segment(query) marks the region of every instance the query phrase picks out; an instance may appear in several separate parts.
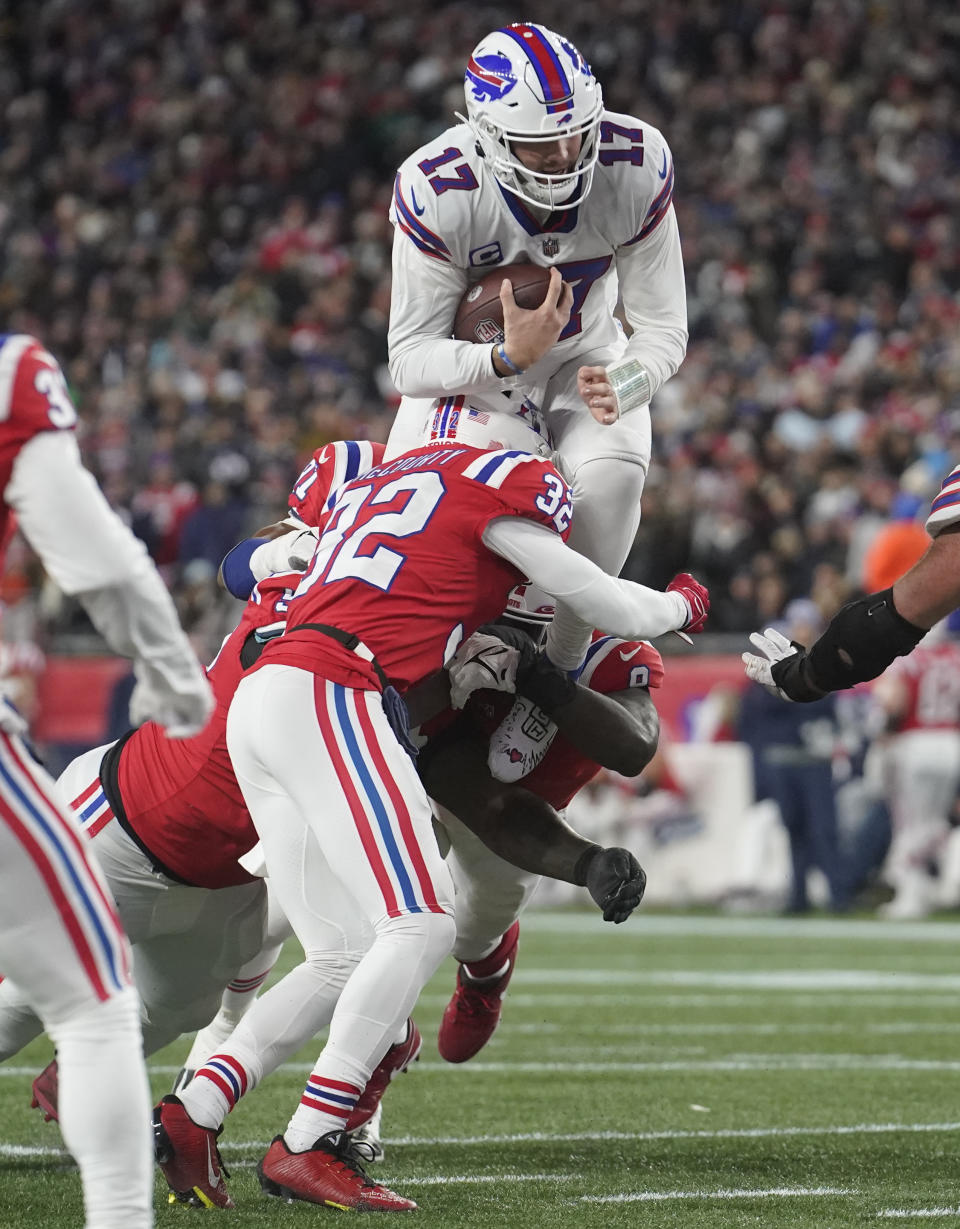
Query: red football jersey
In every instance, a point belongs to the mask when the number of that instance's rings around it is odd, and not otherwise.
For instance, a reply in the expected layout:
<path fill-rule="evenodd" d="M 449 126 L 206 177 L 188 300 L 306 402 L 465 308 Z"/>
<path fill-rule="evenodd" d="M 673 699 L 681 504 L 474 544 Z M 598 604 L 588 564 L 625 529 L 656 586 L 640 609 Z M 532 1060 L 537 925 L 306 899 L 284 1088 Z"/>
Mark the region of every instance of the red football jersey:
<path fill-rule="evenodd" d="M 73 429 L 77 419 L 64 376 L 58 363 L 39 341 L 27 334 L 0 334 L 0 492 L 5 490 L 10 480 L 14 461 L 21 447 L 31 438 L 43 431 Z M 5 541 L 10 510 L 4 503 L 0 509 L 0 541 Z"/>
<path fill-rule="evenodd" d="M 354 634 L 372 651 L 389 679 L 402 689 L 439 669 L 465 637 L 503 611 L 510 590 L 524 578 L 514 566 L 486 548 L 481 537 L 490 521 L 507 516 L 532 520 L 567 538 L 572 510 L 570 489 L 549 461 L 517 450 L 482 451 L 456 444 L 417 449 L 376 468 L 342 488 L 326 523 L 314 560 L 296 592 L 288 616 L 288 632 L 267 647 L 258 665 L 283 663 L 307 669 L 342 685 L 379 689 L 376 673 L 367 662 L 330 638 L 297 626 L 320 622 Z"/>
<path fill-rule="evenodd" d="M 960 645 L 951 641 L 933 645 L 918 645 L 908 656 L 897 658 L 888 669 L 888 673 L 901 680 L 907 691 L 907 706 L 897 725 L 898 731 L 956 729 L 960 718 Z"/>
<path fill-rule="evenodd" d="M 290 516 L 308 526 L 318 526 L 326 514 L 329 495 L 344 484 L 364 474 L 382 461 L 385 448 L 383 444 L 367 441 L 336 441 L 316 450 L 296 481 L 288 499 Z"/>
<path fill-rule="evenodd" d="M 164 865 L 191 884 L 212 889 L 254 881 L 235 861 L 259 840 L 238 786 L 226 746 L 225 728 L 229 706 L 243 673 L 240 654 L 249 634 L 258 629 L 261 634 L 280 630 L 298 574 L 276 574 L 259 583 L 248 600 L 238 627 L 228 636 L 207 672 L 217 703 L 213 716 L 200 734 L 188 739 L 169 739 L 161 726 L 151 721 L 136 729 L 122 748 L 118 768 L 118 781 L 125 814 L 135 832 Z"/>
<path fill-rule="evenodd" d="M 601 694 L 611 694 L 636 688 L 660 688 L 665 674 L 660 653 L 647 641 L 626 641 L 614 636 L 596 633 L 578 677 L 580 683 Z M 540 764 L 517 783 L 546 800 L 557 810 L 565 808 L 582 787 L 600 771 L 600 766 L 585 756 L 559 732 Z M 515 697 L 503 693 L 484 691 L 471 698 L 468 708 L 483 733 L 489 737 L 511 709 Z"/>

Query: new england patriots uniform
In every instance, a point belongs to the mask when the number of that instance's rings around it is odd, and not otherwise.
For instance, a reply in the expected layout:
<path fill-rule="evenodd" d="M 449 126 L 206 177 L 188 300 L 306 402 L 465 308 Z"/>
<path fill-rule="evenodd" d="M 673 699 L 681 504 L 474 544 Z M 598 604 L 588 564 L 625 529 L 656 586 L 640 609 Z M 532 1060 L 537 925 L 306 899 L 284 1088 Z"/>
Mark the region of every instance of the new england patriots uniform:
<path fill-rule="evenodd" d="M 497 517 L 521 517 L 568 537 L 572 511 L 568 488 L 550 462 L 518 451 L 483 453 L 466 447 L 430 447 L 420 449 L 379 467 L 341 489 L 322 534 L 316 556 L 293 597 L 285 636 L 267 648 L 260 664 L 286 664 L 315 670 L 339 684 L 372 688 L 380 686 L 373 664 L 335 641 L 299 627 L 320 621 L 350 631 L 370 648 L 388 679 L 402 689 L 443 667 L 465 635 L 502 612 L 509 590 L 523 578 L 512 564 L 489 550 L 482 541 L 483 530 Z M 378 544 L 383 533 L 400 539 L 397 551 Z M 413 549 L 404 552 L 404 538 L 410 539 Z M 336 584 L 354 578 L 362 584 Z"/>
<path fill-rule="evenodd" d="M 261 949 L 266 902 L 263 881 L 249 874 L 238 861 L 259 841 L 226 751 L 226 712 L 242 676 L 268 641 L 282 631 L 299 574 L 278 573 L 256 583 L 237 627 L 226 639 L 207 671 L 217 706 L 206 728 L 192 739 L 168 740 L 155 722 L 144 723 L 118 743 L 86 753 L 69 765 L 59 782 L 104 868 L 137 956 L 140 994 L 146 1006 L 145 1049 L 150 1054 L 178 1035 L 209 1022 L 224 987 Z M 293 524 L 319 525 L 329 493 L 382 457 L 382 445 L 339 440 L 317 450 L 295 484 L 287 502 Z M 246 991 L 263 980 L 261 968 L 255 977 L 241 977 Z"/>
<path fill-rule="evenodd" d="M 143 1062 L 137 999 L 131 985 L 130 950 L 102 875 L 88 854 L 77 826 L 58 799 L 55 785 L 19 738 L 25 724 L 5 701 L 0 721 L 0 970 L 44 1025 L 57 1046 L 61 1071 L 61 1125 L 65 1141 L 81 1168 L 87 1223 L 102 1229 L 148 1229 L 152 1224 L 152 1151 L 148 1127 L 149 1093 Z M 141 703 L 191 733 L 201 728 L 213 704 L 209 688 L 177 620 L 173 604 L 143 547 L 110 510 L 90 474 L 83 469 L 72 430 L 77 417 L 58 363 L 33 336 L 0 334 L 0 541 L 12 516 L 63 591 L 78 595 L 113 648 L 136 657 Z"/>

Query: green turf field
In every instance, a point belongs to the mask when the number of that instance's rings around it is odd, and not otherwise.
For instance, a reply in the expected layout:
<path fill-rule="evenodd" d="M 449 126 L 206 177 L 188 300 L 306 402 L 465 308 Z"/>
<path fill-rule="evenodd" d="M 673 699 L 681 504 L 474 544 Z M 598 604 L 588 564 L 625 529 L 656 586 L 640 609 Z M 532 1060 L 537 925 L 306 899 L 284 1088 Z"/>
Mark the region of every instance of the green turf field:
<path fill-rule="evenodd" d="M 522 933 L 520 961 L 499 1033 L 477 1060 L 458 1068 L 442 1063 L 434 1047 L 436 1025 L 454 975 L 452 963 L 429 985 L 416 1014 L 426 1039 L 422 1061 L 393 1085 L 385 1104 L 386 1161 L 374 1174 L 421 1204 L 410 1220 L 426 1229 L 443 1226 L 684 1229 L 753 1226 L 822 1229 L 885 1224 L 960 1226 L 960 922 L 884 923 L 871 920 L 768 919 L 638 914 L 622 927 L 606 926 L 593 913 L 528 914 Z M 79 1182 L 54 1128 L 29 1109 L 29 1073 L 47 1061 L 49 1046 L 39 1042 L 0 1070 L 0 1226 L 79 1226 Z M 260 1194 L 252 1167 L 292 1111 L 312 1058 L 306 1050 L 247 1099 L 229 1119 L 222 1146 L 238 1211 L 210 1212 L 168 1206 L 158 1177 L 158 1227 L 218 1217 L 235 1226 L 331 1224 L 345 1214 L 270 1200 Z M 152 1060 L 155 1091 L 165 1092 L 188 1046 L 183 1041 Z"/>

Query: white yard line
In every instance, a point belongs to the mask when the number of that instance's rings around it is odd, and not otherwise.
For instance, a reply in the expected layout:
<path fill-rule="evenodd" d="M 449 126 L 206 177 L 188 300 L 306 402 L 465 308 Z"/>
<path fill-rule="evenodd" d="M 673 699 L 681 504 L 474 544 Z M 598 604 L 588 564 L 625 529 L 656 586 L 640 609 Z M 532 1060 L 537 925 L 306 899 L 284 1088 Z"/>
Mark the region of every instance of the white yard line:
<path fill-rule="evenodd" d="M 821 939 L 888 943 L 892 941 L 909 943 L 938 942 L 955 944 L 960 942 L 960 923 L 949 921 L 900 922 L 869 918 L 862 919 L 747 917 L 659 914 L 645 913 L 641 908 L 625 926 L 614 928 L 603 922 L 598 913 L 573 911 L 528 911 L 523 917 L 522 928 L 531 933 L 581 935 L 591 939 L 603 934 L 611 943 L 620 943 L 634 939 L 642 942 L 652 937 L 739 937 L 769 940 Z"/>
<path fill-rule="evenodd" d="M 756 971 L 741 970 L 721 971 L 705 969 L 673 970 L 629 970 L 610 968 L 559 969 L 521 966 L 516 975 L 518 987 L 526 988 L 533 985 L 560 986 L 655 986 L 752 990 L 795 990 L 894 991 L 901 993 L 919 991 L 960 991 L 960 973 L 926 974 L 857 968 L 775 969 Z"/>
<path fill-rule="evenodd" d="M 876 1213 L 878 1218 L 895 1219 L 929 1219 L 951 1217 L 960 1217 L 960 1207 L 940 1207 L 936 1208 L 914 1209 L 884 1209 Z"/>
<path fill-rule="evenodd" d="M 862 1123 L 846 1125 L 766 1127 L 710 1130 L 672 1130 L 637 1132 L 599 1131 L 581 1131 L 574 1133 L 535 1132 L 465 1136 L 386 1136 L 383 1142 L 387 1148 L 408 1147 L 420 1148 L 439 1146 L 460 1147 L 525 1143 L 632 1142 L 739 1140 L 778 1138 L 833 1137 L 868 1135 L 960 1133 L 960 1122 L 938 1122 L 934 1123 Z M 0 1156 L 12 1158 L 45 1157 L 67 1157 L 63 1148 L 0 1144 Z M 221 1149 L 232 1156 L 266 1150 L 271 1140 L 233 1140 L 226 1138 Z"/>
<path fill-rule="evenodd" d="M 439 1175 L 398 1179 L 397 1181 L 405 1187 L 411 1186 L 438 1186 L 468 1184 L 489 1184 L 540 1182 L 567 1182 L 582 1179 L 582 1175 L 566 1174 L 516 1174 L 509 1173 L 489 1175 L 473 1175 L 465 1174 L 446 1176 Z"/>
<path fill-rule="evenodd" d="M 613 1023 L 595 1019 L 591 1024 L 591 1032 L 597 1037 L 620 1036 L 648 1036 L 654 1038 L 679 1035 L 696 1037 L 753 1035 L 774 1036 L 785 1033 L 846 1034 L 851 1032 L 850 1024 L 815 1020 L 805 1023 L 757 1023 L 741 1022 L 719 1023 L 698 1022 L 684 1023 L 649 1023 L 629 1022 Z M 869 1022 L 856 1024 L 856 1032 L 877 1035 L 943 1034 L 960 1033 L 960 1020 L 938 1022 L 919 1022 L 897 1021 L 885 1023 Z M 570 1025 L 554 1022 L 517 1023 L 511 1020 L 505 1031 L 512 1035 L 559 1036 L 562 1045 L 564 1036 L 572 1032 Z M 589 1041 L 577 1040 L 568 1044 L 590 1048 Z"/>
<path fill-rule="evenodd" d="M 561 1073 L 566 1075 L 731 1072 L 804 1071 L 885 1071 L 960 1072 L 960 1060 L 927 1060 L 906 1058 L 898 1055 L 800 1054 L 757 1053 L 739 1055 L 732 1058 L 647 1061 L 577 1061 L 472 1061 L 467 1064 L 449 1064 L 442 1061 L 420 1060 L 415 1069 L 420 1075 L 442 1073 L 451 1078 L 489 1074 L 545 1074 Z M 0 1078 L 36 1076 L 38 1067 L 0 1065 Z M 283 1073 L 300 1074 L 312 1070 L 311 1062 L 284 1063 L 277 1069 Z M 151 1064 L 148 1069 L 155 1075 L 174 1075 L 181 1069 L 175 1065 Z"/>
<path fill-rule="evenodd" d="M 691 1009 L 705 1006 L 713 1010 L 720 1007 L 755 1010 L 767 998 L 779 1007 L 804 1008 L 819 1011 L 826 1006 L 862 1009 L 866 1007 L 895 1010 L 899 1012 L 918 1011 L 925 1012 L 934 1007 L 946 1007 L 955 1011 L 958 1004 L 958 994 L 939 994 L 915 987 L 905 988 L 901 995 L 890 986 L 891 993 L 881 994 L 863 992 L 852 986 L 843 995 L 825 991 L 801 993 L 750 986 L 741 994 L 664 991 L 653 988 L 624 986 L 617 994 L 590 991 L 588 1003 L 590 1007 L 643 1007 L 646 1012 L 674 1008 Z M 511 988 L 506 999 L 512 1009 L 570 1009 L 580 1012 L 584 1005 L 584 997 L 569 993 L 529 992 Z M 444 1007 L 449 1000 L 449 994 L 423 994 L 417 1002 L 427 1007 Z M 857 996 L 855 1002 L 849 997 L 854 991 Z"/>
<path fill-rule="evenodd" d="M 727 1189 L 690 1191 L 642 1192 L 628 1194 L 579 1196 L 579 1202 L 606 1204 L 638 1202 L 655 1202 L 673 1200 L 725 1200 L 742 1199 L 847 1196 L 859 1194 L 856 1189 L 827 1187 L 811 1188 L 795 1188 L 786 1187 L 763 1189 Z"/>

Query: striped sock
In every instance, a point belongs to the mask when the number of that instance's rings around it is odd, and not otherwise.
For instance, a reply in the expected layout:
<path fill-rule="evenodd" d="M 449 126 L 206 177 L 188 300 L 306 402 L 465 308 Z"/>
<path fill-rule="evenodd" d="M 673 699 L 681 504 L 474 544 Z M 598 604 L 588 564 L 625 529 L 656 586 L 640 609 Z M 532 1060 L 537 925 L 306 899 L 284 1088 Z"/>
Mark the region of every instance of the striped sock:
<path fill-rule="evenodd" d="M 238 1101 L 254 1085 L 247 1071 L 232 1055 L 216 1054 L 211 1057 L 179 1095 L 190 1118 L 199 1126 L 217 1129 Z"/>
<path fill-rule="evenodd" d="M 286 1142 L 291 1151 L 307 1151 L 317 1139 L 328 1132 L 343 1129 L 363 1089 L 345 1081 L 329 1078 L 318 1073 L 315 1069 L 309 1076 L 298 1107 L 290 1121 L 284 1136 Z"/>

